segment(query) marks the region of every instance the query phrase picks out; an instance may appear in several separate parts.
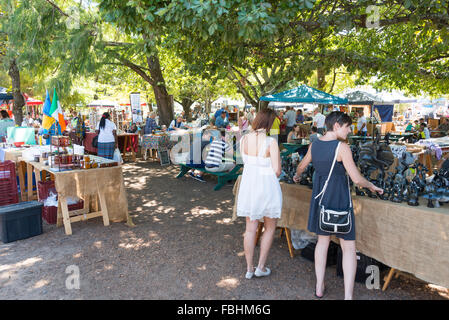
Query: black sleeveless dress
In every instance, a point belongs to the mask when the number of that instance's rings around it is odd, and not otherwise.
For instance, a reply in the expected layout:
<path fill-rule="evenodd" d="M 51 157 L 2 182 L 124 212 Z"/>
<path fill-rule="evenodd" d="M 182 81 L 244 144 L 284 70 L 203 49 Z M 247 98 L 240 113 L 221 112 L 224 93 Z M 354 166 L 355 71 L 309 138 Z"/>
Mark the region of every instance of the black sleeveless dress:
<path fill-rule="evenodd" d="M 312 163 L 315 170 L 313 181 L 313 191 L 310 206 L 308 225 L 308 231 L 321 235 L 334 235 L 339 238 L 346 240 L 355 240 L 355 223 L 353 211 L 351 213 L 351 222 L 352 226 L 350 232 L 345 234 L 325 232 L 320 229 L 319 224 L 320 215 L 319 206 L 319 202 L 320 198 L 314 199 L 321 192 L 328 177 L 334 157 L 336 148 L 338 144 L 339 140 L 323 141 L 316 139 L 312 145 Z M 350 203 L 348 185 L 346 171 L 342 162 L 336 161 L 333 171 L 326 190 L 322 199 L 322 204 L 337 210 L 344 210 L 348 209 Z"/>

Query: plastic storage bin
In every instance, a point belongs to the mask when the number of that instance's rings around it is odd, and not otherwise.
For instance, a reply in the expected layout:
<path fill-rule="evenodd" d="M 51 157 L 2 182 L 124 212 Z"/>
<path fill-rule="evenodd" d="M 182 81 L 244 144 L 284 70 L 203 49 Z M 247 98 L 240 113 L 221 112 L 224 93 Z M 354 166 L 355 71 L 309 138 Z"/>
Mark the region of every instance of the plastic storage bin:
<path fill-rule="evenodd" d="M 18 203 L 19 201 L 16 174 L 15 163 L 11 161 L 7 161 L 3 162 L 0 162 L 0 206 Z"/>
<path fill-rule="evenodd" d="M 3 243 L 7 243 L 35 236 L 42 234 L 42 211 L 43 203 L 36 201 L 30 201 L 28 202 L 23 202 L 0 207 L 0 239 Z"/>

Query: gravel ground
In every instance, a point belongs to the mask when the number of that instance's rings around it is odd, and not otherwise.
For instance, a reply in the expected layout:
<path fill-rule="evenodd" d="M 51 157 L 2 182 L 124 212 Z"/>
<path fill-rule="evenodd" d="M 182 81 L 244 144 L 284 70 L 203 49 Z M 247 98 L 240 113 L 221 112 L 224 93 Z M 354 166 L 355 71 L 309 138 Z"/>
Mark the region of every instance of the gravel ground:
<path fill-rule="evenodd" d="M 157 163 L 138 161 L 124 166 L 124 173 L 129 203 L 129 211 L 137 227 L 129 227 L 122 223 L 113 223 L 108 227 L 103 227 L 101 218 L 72 224 L 73 236 L 65 236 L 64 228 L 44 223 L 44 233 L 39 236 L 7 244 L 0 243 L 0 299 L 191 299 L 196 300 L 223 299 L 227 300 L 266 299 L 314 299 L 314 270 L 313 263 L 301 257 L 298 250 L 294 258 L 290 258 L 285 238 L 275 237 L 267 264 L 272 270 L 272 275 L 266 278 L 246 280 L 244 276 L 246 269 L 243 247 L 244 219 L 231 222 L 233 200 L 232 185 L 228 184 L 217 192 L 212 190 L 216 182 L 213 176 L 206 176 L 207 183 L 202 183 L 187 177 L 174 179 L 179 169 L 175 166 L 162 167 Z M 354 298 L 369 300 L 449 299 L 449 290 L 400 276 L 393 280 L 385 293 L 380 290 L 368 290 L 364 284 L 355 283 Z M 336 268 L 329 266 L 326 273 L 327 299 L 340 299 L 344 298 L 343 279 L 336 276 Z M 78 266 L 80 275 L 80 289 L 66 289 L 66 282 L 73 272 L 66 268 L 72 265 Z"/>

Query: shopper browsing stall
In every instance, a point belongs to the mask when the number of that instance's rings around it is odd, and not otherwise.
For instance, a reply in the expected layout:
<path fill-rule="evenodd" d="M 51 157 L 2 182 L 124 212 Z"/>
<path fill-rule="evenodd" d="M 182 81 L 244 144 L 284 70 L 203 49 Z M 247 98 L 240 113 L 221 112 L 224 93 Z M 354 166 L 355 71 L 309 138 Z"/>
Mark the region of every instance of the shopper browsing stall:
<path fill-rule="evenodd" d="M 146 122 L 144 130 L 144 134 L 152 134 L 158 127 L 158 126 L 155 119 L 156 117 L 156 113 L 154 112 L 150 112 L 149 116 L 146 120 Z M 181 122 L 182 124 L 182 121 Z"/>
<path fill-rule="evenodd" d="M 97 126 L 96 131 L 98 135 L 98 156 L 103 157 L 109 159 L 113 159 L 114 151 L 118 147 L 118 143 L 116 131 L 116 126 L 113 122 L 109 120 L 110 118 L 110 113 L 104 112 L 101 119 Z"/>
<path fill-rule="evenodd" d="M 10 127 L 14 127 L 15 125 L 14 120 L 10 119 L 8 112 L 5 110 L 1 110 L 0 129 L 0 142 L 4 142 L 2 141 L 6 140 L 7 134 L 7 128 Z"/>
<path fill-rule="evenodd" d="M 281 215 L 282 203 L 282 191 L 277 177 L 281 174 L 281 163 L 279 149 L 277 142 L 274 138 L 266 136 L 276 118 L 275 112 L 270 109 L 264 109 L 258 113 L 253 123 L 253 130 L 240 140 L 240 151 L 244 164 L 244 168 L 239 188 L 237 204 L 237 216 L 246 217 L 246 229 L 244 237 L 244 248 L 247 265 L 246 279 L 251 279 L 254 275 L 258 277 L 267 276 L 271 273 L 270 269 L 265 267 L 266 260 L 272 243 L 277 222 Z M 264 231 L 261 240 L 259 262 L 257 267 L 254 271 L 253 260 L 258 220 L 264 218 Z"/>
<path fill-rule="evenodd" d="M 324 134 L 325 128 L 325 116 L 321 113 L 319 108 L 314 109 L 313 126 L 317 127 L 318 133 L 323 134 Z"/>
<path fill-rule="evenodd" d="M 347 173 L 354 183 L 361 187 L 367 188 L 374 192 L 382 194 L 383 190 L 377 187 L 363 177 L 355 165 L 350 148 L 347 144 L 343 142 L 351 131 L 350 127 L 352 123 L 350 116 L 342 112 L 337 111 L 329 114 L 325 120 L 327 131 L 325 135 L 311 144 L 305 157 L 298 166 L 294 181 L 299 183 L 301 175 L 312 161 L 315 171 L 315 175 L 313 183 L 313 191 L 309 213 L 308 230 L 318 235 L 318 240 L 315 251 L 315 262 L 316 284 L 315 295 L 319 298 L 323 297 L 325 290 L 324 279 L 327 254 L 331 234 L 339 238 L 343 253 L 343 262 L 345 293 L 345 299 L 352 299 L 357 264 L 356 255 L 354 214 L 352 208 L 352 202 Z M 346 230 L 332 229 L 336 232 L 327 231 L 330 224 L 328 220 L 330 215 L 325 214 L 330 209 L 339 212 L 341 217 L 345 219 Z"/>
<path fill-rule="evenodd" d="M 367 136 L 367 121 L 364 115 L 364 113 L 363 111 L 359 111 L 358 113 L 359 119 L 358 117 L 357 128 L 358 134 L 361 136 Z"/>

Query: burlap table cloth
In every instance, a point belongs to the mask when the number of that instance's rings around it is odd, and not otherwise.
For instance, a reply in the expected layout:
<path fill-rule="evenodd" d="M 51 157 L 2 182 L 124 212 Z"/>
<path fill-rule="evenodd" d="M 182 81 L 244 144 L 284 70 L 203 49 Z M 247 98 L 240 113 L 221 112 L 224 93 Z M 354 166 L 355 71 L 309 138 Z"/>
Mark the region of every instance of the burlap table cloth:
<path fill-rule="evenodd" d="M 387 265 L 398 270 L 410 273 L 427 282 L 449 288 L 449 211 L 447 205 L 439 208 L 426 208 L 426 199 L 420 199 L 420 206 L 416 207 L 409 206 L 405 203 L 398 204 L 388 201 L 353 195 L 353 199 L 356 229 L 356 246 L 358 251 Z M 281 183 L 283 198 L 283 205 L 281 217 L 278 221 L 278 226 L 293 229 L 307 229 L 309 210 L 312 190 L 304 186 Z M 239 180 L 235 184 L 234 193 L 236 197 L 234 207 L 233 220 L 237 219 L 236 208 Z"/>
<path fill-rule="evenodd" d="M 77 197 L 84 198 L 85 196 L 96 195 L 100 189 L 104 192 L 106 201 L 109 219 L 112 222 L 119 222 L 126 221 L 129 225 L 133 225 L 132 221 L 128 213 L 128 204 L 121 166 L 110 167 L 106 168 L 99 168 L 83 170 L 75 170 L 59 172 L 51 171 L 49 167 L 39 163 L 31 162 L 33 166 L 41 171 L 44 170 L 51 172 L 55 178 L 55 188 L 59 195 L 67 197 Z"/>

